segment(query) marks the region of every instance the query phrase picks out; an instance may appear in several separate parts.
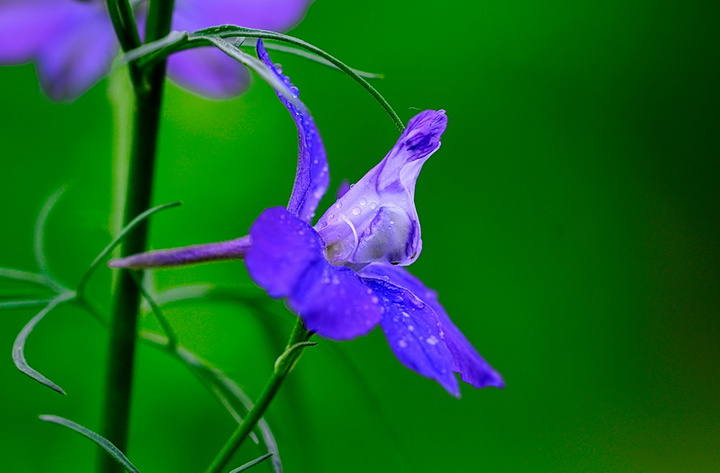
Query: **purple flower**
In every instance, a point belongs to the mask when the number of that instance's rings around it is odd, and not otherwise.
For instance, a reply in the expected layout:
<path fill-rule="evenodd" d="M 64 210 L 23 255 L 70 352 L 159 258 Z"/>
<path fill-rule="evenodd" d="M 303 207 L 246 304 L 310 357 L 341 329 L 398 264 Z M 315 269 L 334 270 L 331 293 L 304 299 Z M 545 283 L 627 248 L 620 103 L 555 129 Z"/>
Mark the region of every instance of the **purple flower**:
<path fill-rule="evenodd" d="M 56 100 L 71 100 L 78 97 L 108 73 L 119 48 L 104 0 L 0 0 L 0 64 L 35 63 L 42 87 L 49 97 Z M 222 24 L 236 24 L 247 27 L 283 31 L 298 23 L 312 0 L 176 0 L 172 29 L 192 31 Z M 244 91 L 249 83 L 249 73 L 243 66 L 212 47 L 179 52 L 168 59 L 168 74 L 178 84 L 207 97 L 224 98 L 236 95 Z M 142 3 L 136 10 L 137 21 L 143 25 L 145 8 Z"/>
<path fill-rule="evenodd" d="M 478 353 L 454 324 L 438 301 L 436 294 L 401 266 L 413 263 L 421 250 L 420 227 L 413 199 L 416 179 L 424 162 L 438 149 L 447 121 L 444 111 L 424 111 L 412 119 L 398 141 L 384 159 L 353 186 L 347 188 L 313 228 L 310 223 L 317 205 L 327 188 L 328 179 L 326 155 L 312 117 L 299 101 L 295 106 L 278 93 L 296 122 L 300 143 L 298 171 L 288 206 L 265 209 L 251 227 L 249 236 L 227 242 L 147 253 L 111 262 L 114 267 L 168 266 L 211 259 L 244 257 L 251 278 L 274 298 L 285 298 L 289 309 L 301 317 L 307 329 L 332 340 L 348 340 L 366 334 L 380 324 L 394 354 L 404 365 L 422 375 L 437 381 L 453 396 L 461 394 L 454 371 L 466 382 L 478 388 L 504 385 L 502 378 Z M 292 91 L 298 91 L 275 68 L 259 41 L 258 55 Z"/>

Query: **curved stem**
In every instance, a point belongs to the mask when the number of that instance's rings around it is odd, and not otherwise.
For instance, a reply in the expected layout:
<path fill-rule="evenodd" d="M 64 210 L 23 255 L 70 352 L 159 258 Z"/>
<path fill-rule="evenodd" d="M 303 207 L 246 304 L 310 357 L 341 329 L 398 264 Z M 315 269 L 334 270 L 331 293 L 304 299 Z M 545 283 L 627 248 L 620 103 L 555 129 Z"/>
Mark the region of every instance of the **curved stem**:
<path fill-rule="evenodd" d="M 301 319 L 298 320 L 287 344 L 286 350 L 277 360 L 274 371 L 259 397 L 242 422 L 228 440 L 204 473 L 220 473 L 228 463 L 266 411 L 284 380 L 298 360 L 304 348 L 309 345 L 307 341 L 313 333 L 305 329 Z"/>
<path fill-rule="evenodd" d="M 110 337 L 105 400 L 103 410 L 103 436 L 123 452 L 127 452 L 134 360 L 140 299 L 140 290 L 133 277 L 127 270 L 121 270 L 113 282 L 113 300 L 110 324 Z M 126 226 L 133 218 L 149 208 L 151 199 L 165 72 L 165 60 L 148 67 L 145 77 L 138 68 L 129 70 L 134 90 L 133 125 L 130 151 L 127 161 L 128 174 L 124 186 L 118 186 L 124 193 L 121 216 L 122 226 Z M 108 8 L 123 49 L 139 46 L 137 29 L 127 0 L 108 0 Z M 164 36 L 169 32 L 173 0 L 153 0 L 149 6 L 149 16 L 158 18 L 158 12 L 168 17 L 167 21 L 153 21 L 153 33 L 147 36 L 152 38 Z M 120 253 L 125 256 L 145 251 L 149 226 L 143 221 L 122 243 Z M 99 457 L 99 471 L 103 473 L 120 473 L 123 469 L 113 458 L 105 455 Z"/>

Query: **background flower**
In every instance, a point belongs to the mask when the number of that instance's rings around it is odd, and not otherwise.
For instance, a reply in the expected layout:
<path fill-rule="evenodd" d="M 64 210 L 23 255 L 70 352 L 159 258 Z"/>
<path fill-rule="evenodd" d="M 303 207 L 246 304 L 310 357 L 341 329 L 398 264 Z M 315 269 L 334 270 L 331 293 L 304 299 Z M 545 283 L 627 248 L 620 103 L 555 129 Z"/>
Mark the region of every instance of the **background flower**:
<path fill-rule="evenodd" d="M 54 100 L 74 100 L 108 73 L 119 48 L 104 0 L 1 0 L 0 5 L 0 64 L 36 63 L 38 75 L 44 91 Z M 300 21 L 312 0 L 176 0 L 172 29 L 194 31 L 205 27 L 228 24 L 279 31 L 285 31 Z M 227 98 L 245 91 L 249 82 L 249 73 L 244 67 L 221 52 L 210 48 L 197 50 L 185 51 L 172 56 L 168 63 L 168 76 L 182 86 L 210 98 Z M 145 4 L 139 3 L 137 19 L 142 35 L 144 23 Z"/>

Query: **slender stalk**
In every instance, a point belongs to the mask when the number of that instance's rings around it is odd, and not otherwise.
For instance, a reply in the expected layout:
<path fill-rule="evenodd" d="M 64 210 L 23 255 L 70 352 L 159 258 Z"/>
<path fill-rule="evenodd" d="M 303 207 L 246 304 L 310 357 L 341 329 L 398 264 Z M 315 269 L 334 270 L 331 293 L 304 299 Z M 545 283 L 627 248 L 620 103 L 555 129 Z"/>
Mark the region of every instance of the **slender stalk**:
<path fill-rule="evenodd" d="M 140 299 L 140 291 L 132 275 L 126 270 L 121 270 L 113 282 L 113 300 L 110 327 L 110 335 L 105 400 L 103 410 L 103 436 L 123 452 L 127 452 L 134 362 Z M 165 60 L 142 71 L 131 66 L 130 75 L 135 95 L 131 143 L 127 166 L 128 172 L 125 185 L 117 187 L 124 193 L 121 222 L 123 226 L 127 225 L 132 219 L 150 207 L 165 73 Z M 136 47 L 140 44 L 130 5 L 127 0 L 108 0 L 108 8 L 118 37 L 124 50 Z M 167 21 L 153 21 L 151 34 L 145 33 L 148 38 L 164 37 L 169 31 L 173 1 L 155 0 L 150 2 L 148 16 L 157 19 L 159 14 L 167 16 Z M 148 225 L 143 221 L 125 240 L 121 246 L 120 253 L 123 257 L 145 251 L 147 246 Z M 114 459 L 102 454 L 99 458 L 99 473 L 119 473 L 124 470 Z"/>
<path fill-rule="evenodd" d="M 287 345 L 285 352 L 277 360 L 274 371 L 256 402 L 206 470 L 205 473 L 220 473 L 228 463 L 266 411 L 284 380 L 298 360 L 307 341 L 312 334 L 304 328 L 302 320 L 298 319 Z"/>

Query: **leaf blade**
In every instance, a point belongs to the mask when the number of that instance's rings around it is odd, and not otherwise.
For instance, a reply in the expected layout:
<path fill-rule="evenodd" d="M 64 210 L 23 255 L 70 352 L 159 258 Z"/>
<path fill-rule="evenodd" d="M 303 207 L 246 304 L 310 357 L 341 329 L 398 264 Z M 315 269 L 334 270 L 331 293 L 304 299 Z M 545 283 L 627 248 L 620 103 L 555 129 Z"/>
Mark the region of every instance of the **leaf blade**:
<path fill-rule="evenodd" d="M 81 278 L 77 288 L 77 294 L 83 294 L 85 288 L 91 276 L 106 256 L 116 247 L 122 242 L 129 232 L 133 230 L 140 223 L 154 214 L 163 210 L 181 205 L 180 201 L 157 206 L 147 210 L 136 217 L 122 229 L 118 235 L 103 249 L 93 261 Z"/>
<path fill-rule="evenodd" d="M 16 367 L 22 372 L 33 379 L 61 394 L 67 393 L 59 386 L 30 366 L 27 362 L 24 352 L 25 345 L 28 337 L 40 321 L 51 311 L 60 304 L 73 298 L 75 294 L 65 293 L 55 298 L 26 324 L 17 336 L 13 345 L 12 357 Z"/>
<path fill-rule="evenodd" d="M 261 456 L 237 468 L 230 471 L 229 473 L 239 473 L 245 471 L 267 459 L 273 455 L 272 453 L 268 453 Z"/>
<path fill-rule="evenodd" d="M 50 415 L 41 415 L 40 419 L 44 421 L 54 423 L 68 428 L 91 440 L 110 454 L 114 458 L 130 473 L 140 473 L 138 469 L 131 463 L 123 453 L 108 440 L 96 433 L 72 421 L 58 416 Z"/>

